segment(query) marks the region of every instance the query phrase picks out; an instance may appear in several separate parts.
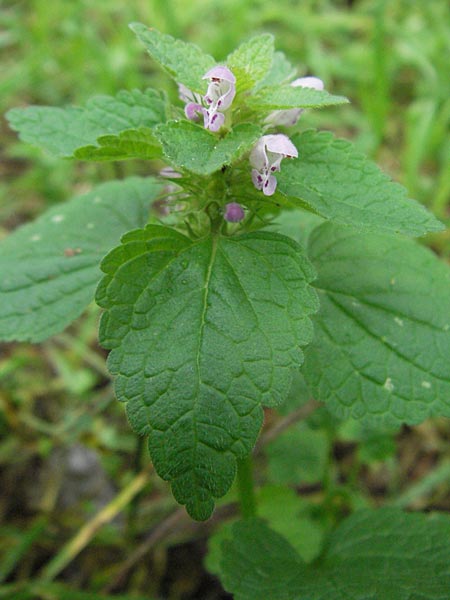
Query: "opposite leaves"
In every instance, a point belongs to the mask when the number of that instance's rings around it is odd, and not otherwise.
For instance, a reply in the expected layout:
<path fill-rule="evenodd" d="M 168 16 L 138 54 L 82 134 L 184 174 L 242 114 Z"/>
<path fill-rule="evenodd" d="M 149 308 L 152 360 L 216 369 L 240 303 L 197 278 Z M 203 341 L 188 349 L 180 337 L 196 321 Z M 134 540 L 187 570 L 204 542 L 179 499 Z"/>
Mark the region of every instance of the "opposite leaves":
<path fill-rule="evenodd" d="M 59 108 L 36 106 L 12 109 L 6 115 L 11 127 L 19 133 L 21 139 L 44 149 L 58 156 L 67 157 L 73 156 L 76 150 L 85 146 L 97 146 L 97 138 L 109 134 L 116 135 L 127 130 L 139 128 L 150 128 L 166 120 L 166 105 L 162 95 L 154 90 L 148 89 L 144 92 L 136 90 L 119 92 L 116 97 L 106 96 L 97 96 L 90 99 L 84 108 L 76 107 Z M 92 158 L 87 155 L 82 158 Z"/>
<path fill-rule="evenodd" d="M 116 377 L 116 395 L 126 403 L 131 424 L 137 432 L 149 435 L 149 449 L 157 472 L 171 483 L 174 495 L 196 519 L 208 519 L 213 509 L 213 499 L 226 493 L 234 479 L 237 459 L 246 455 L 254 444 L 262 423 L 262 405 L 274 405 L 282 401 L 289 391 L 292 368 L 300 365 L 303 359 L 301 347 L 311 341 L 312 329 L 308 315 L 317 309 L 316 298 L 308 285 L 313 273 L 299 246 L 291 240 L 280 235 L 261 232 L 231 238 L 217 237 L 194 242 L 170 229 L 158 225 L 124 235 L 122 245 L 108 255 L 101 266 L 106 274 L 98 289 L 97 302 L 107 310 L 102 320 L 99 337 L 103 346 L 110 349 L 109 368 Z"/>
<path fill-rule="evenodd" d="M 316 398 L 327 402 L 329 408 L 340 417 L 363 419 L 377 425 L 396 425 L 402 422 L 416 424 L 431 416 L 450 416 L 450 269 L 428 250 L 410 240 L 377 234 L 361 234 L 351 229 L 326 223 L 314 230 L 310 237 L 309 255 L 319 274 L 315 286 L 320 295 L 321 311 L 315 318 L 315 338 L 306 353 L 304 375 Z"/>
<path fill-rule="evenodd" d="M 325 555 L 320 562 L 310 566 L 305 564 L 290 544 L 261 521 L 256 520 L 238 523 L 234 528 L 234 540 L 223 543 L 222 562 L 222 579 L 226 589 L 234 594 L 235 600 L 326 600 L 334 599 L 350 600 L 447 600 L 450 587 L 450 572 L 448 564 L 450 549 L 450 519 L 443 515 L 406 514 L 397 510 L 387 509 L 375 511 L 362 511 L 345 520 L 331 537 Z"/>
<path fill-rule="evenodd" d="M 277 174 L 278 190 L 287 195 L 300 199 L 308 205 L 318 214 L 327 219 L 361 228 L 416 236 L 443 229 L 443 225 L 420 204 L 407 198 L 406 191 L 401 185 L 395 183 L 374 164 L 354 149 L 351 143 L 341 139 L 335 139 L 331 133 L 310 130 L 291 138 L 299 152 L 299 159 L 282 165 L 281 173 Z"/>
<path fill-rule="evenodd" d="M 99 264 L 104 255 L 117 243 L 123 233 L 147 222 L 150 204 L 160 190 L 159 184 L 153 179 L 141 179 L 136 177 L 97 186 L 93 191 L 49 210 L 33 223 L 20 228 L 0 243 L 0 339 L 39 342 L 62 330 L 80 315 L 93 298 L 96 285 L 101 277 Z"/>

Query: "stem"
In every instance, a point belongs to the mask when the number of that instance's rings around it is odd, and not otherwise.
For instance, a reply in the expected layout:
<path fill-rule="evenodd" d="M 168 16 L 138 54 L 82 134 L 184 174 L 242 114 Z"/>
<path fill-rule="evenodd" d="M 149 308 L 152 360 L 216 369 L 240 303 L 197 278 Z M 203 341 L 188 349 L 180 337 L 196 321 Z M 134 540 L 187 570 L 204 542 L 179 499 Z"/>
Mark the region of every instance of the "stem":
<path fill-rule="evenodd" d="M 253 467 L 251 454 L 237 461 L 237 475 L 239 498 L 240 507 L 243 519 L 251 518 L 256 516 L 256 503 L 253 476 Z"/>

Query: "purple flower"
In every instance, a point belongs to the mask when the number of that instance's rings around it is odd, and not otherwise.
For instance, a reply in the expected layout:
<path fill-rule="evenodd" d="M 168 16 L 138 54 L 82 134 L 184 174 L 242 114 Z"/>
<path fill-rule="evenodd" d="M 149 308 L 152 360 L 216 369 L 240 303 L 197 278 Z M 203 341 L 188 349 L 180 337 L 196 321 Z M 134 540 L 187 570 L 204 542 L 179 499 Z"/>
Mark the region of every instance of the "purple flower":
<path fill-rule="evenodd" d="M 263 191 L 266 196 L 273 195 L 276 189 L 277 181 L 273 173 L 280 170 L 280 166 L 282 158 L 287 158 L 298 157 L 298 152 L 296 148 L 287 136 L 283 134 L 275 134 L 271 135 L 266 135 L 260 138 L 254 147 L 250 155 L 250 162 L 252 166 L 252 180 L 256 188 Z"/>
<path fill-rule="evenodd" d="M 224 218 L 226 221 L 234 223 L 239 222 L 243 220 L 245 216 L 244 210 L 241 205 L 235 202 L 229 203 L 225 206 Z"/>
<path fill-rule="evenodd" d="M 296 124 L 300 116 L 305 110 L 297 107 L 292 109 L 274 111 L 266 117 L 265 122 L 273 126 L 277 125 L 292 126 Z M 324 90 L 324 82 L 318 78 L 309 76 L 309 77 L 298 78 L 290 84 L 293 87 L 301 87 L 310 88 L 318 90 Z"/>
<path fill-rule="evenodd" d="M 236 78 L 229 69 L 223 66 L 216 66 L 210 70 L 204 75 L 203 79 L 210 79 L 205 97 L 192 92 L 182 84 L 179 84 L 179 93 L 180 99 L 186 102 L 185 111 L 187 119 L 196 121 L 203 116 L 204 127 L 214 132 L 218 131 L 225 121 L 225 116 L 222 112 L 230 107 L 234 98 L 236 93 L 235 86 Z"/>

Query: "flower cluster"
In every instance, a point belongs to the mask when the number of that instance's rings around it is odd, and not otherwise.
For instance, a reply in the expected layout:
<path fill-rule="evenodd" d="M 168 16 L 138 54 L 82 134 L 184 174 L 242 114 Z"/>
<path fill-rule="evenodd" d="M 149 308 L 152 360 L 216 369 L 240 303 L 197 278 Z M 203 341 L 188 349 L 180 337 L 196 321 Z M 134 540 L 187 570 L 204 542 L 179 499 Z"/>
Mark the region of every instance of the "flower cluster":
<path fill-rule="evenodd" d="M 225 122 L 225 111 L 230 108 L 236 94 L 236 78 L 227 67 L 218 65 L 209 70 L 202 78 L 210 81 L 205 96 L 193 92 L 179 83 L 179 94 L 181 99 L 185 104 L 185 115 L 190 120 L 197 121 L 203 118 L 203 126 L 212 132 L 218 132 Z M 250 154 L 250 162 L 252 169 L 252 179 L 254 186 L 266 196 L 274 195 L 278 183 L 273 173 L 280 171 L 282 158 L 298 158 L 298 150 L 285 134 L 276 133 L 263 136 L 258 140 Z M 295 125 L 304 111 L 300 107 L 286 110 L 276 110 L 269 114 L 264 121 L 267 127 Z M 243 208 L 237 203 L 230 203 L 225 206 L 224 217 L 228 222 L 239 222 L 244 219 L 245 215 Z M 290 85 L 294 87 L 304 87 L 319 90 L 324 90 L 324 83 L 316 77 L 303 77 L 295 80 Z"/>
<path fill-rule="evenodd" d="M 186 103 L 185 112 L 187 118 L 195 121 L 202 117 L 204 122 L 204 127 L 209 130 L 215 132 L 221 128 L 225 121 L 224 111 L 228 109 L 231 105 L 236 93 L 235 85 L 236 79 L 232 72 L 227 68 L 223 66 L 215 66 L 204 75 L 203 79 L 209 79 L 209 84 L 205 96 L 193 93 L 183 85 L 179 83 L 179 91 L 180 99 Z"/>

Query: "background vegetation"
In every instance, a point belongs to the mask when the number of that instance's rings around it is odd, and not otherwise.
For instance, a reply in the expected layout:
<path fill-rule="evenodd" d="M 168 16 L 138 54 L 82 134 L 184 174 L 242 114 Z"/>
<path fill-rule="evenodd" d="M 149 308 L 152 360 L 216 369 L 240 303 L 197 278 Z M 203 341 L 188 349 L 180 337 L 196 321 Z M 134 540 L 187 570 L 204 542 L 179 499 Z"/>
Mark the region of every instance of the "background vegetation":
<path fill-rule="evenodd" d="M 252 34 L 269 31 L 275 34 L 277 46 L 298 66 L 299 75 L 313 74 L 323 79 L 329 92 L 349 96 L 352 105 L 303 114 L 303 125 L 329 129 L 352 140 L 440 218 L 449 223 L 450 174 L 448 125 L 450 118 L 450 8 L 446 0 L 363 0 L 359 1 L 303 0 L 181 0 L 87 1 L 3 0 L 0 4 L 0 114 L 14 106 L 33 104 L 80 104 L 93 94 L 112 94 L 123 88 L 163 87 L 175 96 L 177 91 L 145 53 L 126 25 L 135 20 L 195 43 L 220 60 Z M 101 350 L 96 343 L 98 309 L 94 306 L 69 330 L 40 345 L 10 344 L 0 347 L 0 598 L 91 599 L 106 597 L 183 600 L 228 598 L 217 580 L 202 567 L 209 534 L 236 511 L 231 493 L 209 523 L 195 524 L 175 504 L 166 487 L 151 471 L 143 440 L 137 440 L 126 423 L 122 407 L 115 401 Z M 352 422 L 335 423 L 322 407 L 300 424 L 294 424 L 307 413 L 306 405 L 284 415 L 268 410 L 265 441 L 256 457 L 260 512 L 282 531 L 289 530 L 292 516 L 301 514 L 303 553 L 308 560 L 317 554 L 322 534 L 357 506 L 395 505 L 420 510 L 449 510 L 450 428 L 448 421 L 438 419 L 396 432 L 366 432 Z M 109 179 L 150 172 L 147 162 L 87 164 L 57 160 L 20 142 L 1 120 L 0 237 L 39 214 L 45 208 Z M 449 232 L 424 239 L 446 260 L 450 255 Z M 292 405 L 299 405 L 303 393 L 299 385 L 293 392 Z M 277 498 L 283 514 L 271 514 L 270 504 Z M 208 564 L 214 570 L 214 554 Z"/>

